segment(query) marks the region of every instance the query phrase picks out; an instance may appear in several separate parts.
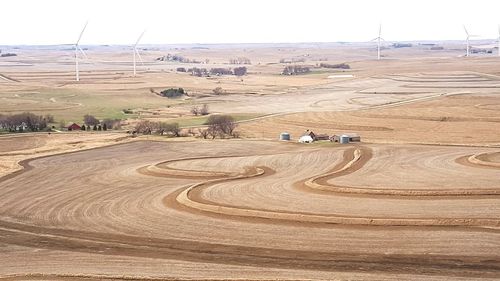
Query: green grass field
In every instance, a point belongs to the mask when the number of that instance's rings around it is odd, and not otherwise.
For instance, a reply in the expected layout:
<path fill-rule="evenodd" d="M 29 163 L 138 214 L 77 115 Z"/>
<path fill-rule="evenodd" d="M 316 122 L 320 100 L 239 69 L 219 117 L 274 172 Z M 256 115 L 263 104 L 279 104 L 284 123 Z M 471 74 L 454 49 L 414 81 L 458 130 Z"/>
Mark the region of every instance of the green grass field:
<path fill-rule="evenodd" d="M 17 94 L 4 94 L 0 93 L 0 97 L 6 97 L 6 99 L 0 106 L 0 113 L 9 114 L 24 112 L 31 112 L 42 115 L 49 114 L 53 115 L 57 122 L 63 121 L 68 122 L 82 122 L 84 114 L 90 114 L 95 116 L 99 119 L 111 118 L 112 119 L 123 119 L 137 117 L 133 114 L 124 114 L 123 109 L 154 109 L 169 106 L 178 105 L 184 103 L 185 99 L 170 99 L 157 96 L 148 92 L 126 91 L 118 92 L 92 91 L 88 90 L 54 89 L 41 89 L 37 91 L 29 92 L 24 91 Z"/>

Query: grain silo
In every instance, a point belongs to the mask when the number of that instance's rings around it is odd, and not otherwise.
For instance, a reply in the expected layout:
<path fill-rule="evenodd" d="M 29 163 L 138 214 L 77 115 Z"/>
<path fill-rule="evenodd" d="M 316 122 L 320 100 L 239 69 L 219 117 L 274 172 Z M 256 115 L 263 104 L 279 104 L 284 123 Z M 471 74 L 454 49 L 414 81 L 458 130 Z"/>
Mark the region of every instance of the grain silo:
<path fill-rule="evenodd" d="M 289 133 L 285 132 L 284 132 L 282 133 L 281 133 L 279 138 L 281 142 L 282 141 L 290 141 L 291 137 Z"/>
<path fill-rule="evenodd" d="M 347 135 L 341 135 L 340 138 L 340 143 L 343 144 L 348 144 L 349 142 L 350 137 Z"/>

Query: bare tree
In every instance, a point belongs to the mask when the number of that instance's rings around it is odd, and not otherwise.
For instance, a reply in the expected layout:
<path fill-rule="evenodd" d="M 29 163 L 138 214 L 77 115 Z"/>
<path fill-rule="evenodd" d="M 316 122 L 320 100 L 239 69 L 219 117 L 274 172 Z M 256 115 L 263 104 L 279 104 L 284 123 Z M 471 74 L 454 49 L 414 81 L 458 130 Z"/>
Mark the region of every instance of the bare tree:
<path fill-rule="evenodd" d="M 213 115 L 208 118 L 208 119 L 206 123 L 208 125 L 209 135 L 213 137 L 214 139 L 217 135 L 218 136 L 222 138 L 226 136 L 233 136 L 234 131 L 237 126 L 236 122 L 235 122 L 233 117 L 229 115 Z"/>
<path fill-rule="evenodd" d="M 61 119 L 59 123 L 59 128 L 62 129 L 66 127 L 66 121 Z"/>
<path fill-rule="evenodd" d="M 224 91 L 222 87 L 215 87 L 217 88 L 213 89 L 213 93 L 216 95 L 220 95 L 224 94 Z"/>
<path fill-rule="evenodd" d="M 209 126 L 206 130 L 207 136 L 208 138 L 208 136 L 212 138 L 213 139 L 214 139 L 219 135 L 219 131 L 216 127 L 212 126 Z"/>
<path fill-rule="evenodd" d="M 176 137 L 180 137 L 180 132 L 181 130 L 178 123 L 167 123 L 165 127 L 165 130 L 166 132 L 171 134 Z"/>
<path fill-rule="evenodd" d="M 162 135 L 167 134 L 174 135 L 172 136 L 179 137 L 180 135 L 180 128 L 178 124 L 179 123 L 156 122 L 158 123 L 152 123 L 151 130 L 158 134 Z"/>
<path fill-rule="evenodd" d="M 87 115 L 84 115 L 84 123 L 88 125 L 94 126 L 98 124 L 99 124 L 99 120 L 93 116 L 89 114 L 85 114 Z"/>
<path fill-rule="evenodd" d="M 106 128 L 109 129 L 120 129 L 121 127 L 121 119 L 104 119 L 102 122 L 103 125 L 106 125 Z"/>
<path fill-rule="evenodd" d="M 191 109 L 191 113 L 195 115 L 196 116 L 198 116 L 200 114 L 200 110 L 197 106 L 193 106 Z"/>
<path fill-rule="evenodd" d="M 243 66 L 242 67 L 238 67 L 234 68 L 234 74 L 237 76 L 241 76 L 246 75 L 247 71 L 247 68 Z"/>
<path fill-rule="evenodd" d="M 135 131 L 138 133 L 145 134 L 150 134 L 155 131 L 156 131 L 156 128 L 157 124 L 152 122 L 148 120 L 143 120 L 139 122 L 138 122 L 135 127 Z"/>
<path fill-rule="evenodd" d="M 203 104 L 202 108 L 199 111 L 200 114 L 203 115 L 208 115 L 209 113 L 209 108 L 207 104 Z"/>
<path fill-rule="evenodd" d="M 203 139 L 207 139 L 209 134 L 209 133 L 207 129 L 203 129 L 199 128 L 198 130 L 199 134 Z"/>
<path fill-rule="evenodd" d="M 48 123 L 54 123 L 55 121 L 54 116 L 50 114 L 48 114 L 44 116 L 45 121 Z"/>

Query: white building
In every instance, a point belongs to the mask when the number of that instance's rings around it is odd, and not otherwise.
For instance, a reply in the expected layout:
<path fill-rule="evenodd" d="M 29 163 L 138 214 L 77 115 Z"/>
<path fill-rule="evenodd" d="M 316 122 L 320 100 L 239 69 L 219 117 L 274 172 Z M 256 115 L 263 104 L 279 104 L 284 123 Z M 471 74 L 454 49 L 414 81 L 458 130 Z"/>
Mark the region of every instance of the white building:
<path fill-rule="evenodd" d="M 313 138 L 309 135 L 303 135 L 305 136 L 301 136 L 299 139 L 299 143 L 311 143 L 313 142 Z"/>

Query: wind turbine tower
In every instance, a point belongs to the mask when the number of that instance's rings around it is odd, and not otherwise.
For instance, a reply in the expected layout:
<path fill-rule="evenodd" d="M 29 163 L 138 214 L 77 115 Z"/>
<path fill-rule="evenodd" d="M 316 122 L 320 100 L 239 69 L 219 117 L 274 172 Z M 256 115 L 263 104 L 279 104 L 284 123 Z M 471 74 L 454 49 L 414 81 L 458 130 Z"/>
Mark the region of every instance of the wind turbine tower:
<path fill-rule="evenodd" d="M 78 54 L 79 50 L 83 55 L 86 56 L 82 49 L 80 48 L 79 43 L 87 26 L 88 22 L 89 21 L 87 21 L 78 38 L 74 46 L 75 50 L 75 63 L 76 77 L 76 81 L 80 81 L 79 74 L 79 61 Z"/>
<path fill-rule="evenodd" d="M 500 56 L 500 24 L 498 27 L 498 36 L 497 40 L 498 44 L 498 56 Z"/>
<path fill-rule="evenodd" d="M 137 46 L 139 43 L 139 42 L 143 36 L 145 32 L 146 31 L 143 31 L 137 40 L 134 46 L 133 47 L 133 75 L 135 78 L 136 74 L 136 55 L 137 55 L 142 64 L 143 66 L 144 64 L 140 55 L 138 51 Z"/>
<path fill-rule="evenodd" d="M 378 37 L 375 38 L 370 41 L 377 41 L 377 60 L 380 60 L 381 58 L 381 40 L 382 40 L 386 41 L 381 37 L 381 23 L 379 26 L 379 30 Z"/>
<path fill-rule="evenodd" d="M 466 34 L 466 57 L 469 57 L 470 55 L 470 38 L 473 37 L 477 37 L 477 35 L 473 35 L 469 34 L 468 30 L 466 29 L 465 24 L 463 27 Z"/>

